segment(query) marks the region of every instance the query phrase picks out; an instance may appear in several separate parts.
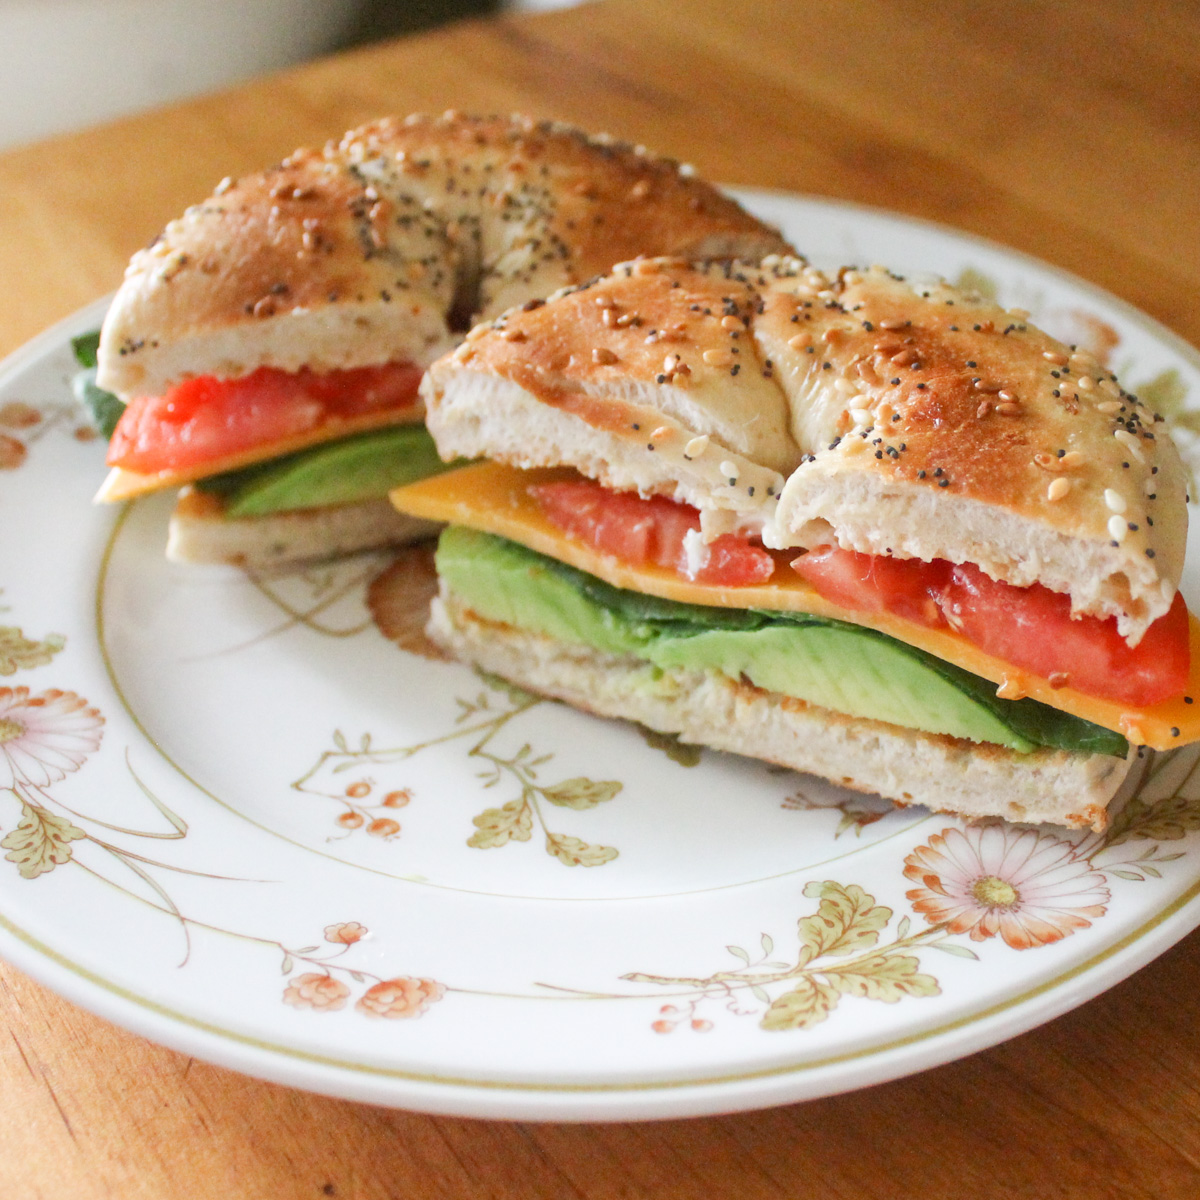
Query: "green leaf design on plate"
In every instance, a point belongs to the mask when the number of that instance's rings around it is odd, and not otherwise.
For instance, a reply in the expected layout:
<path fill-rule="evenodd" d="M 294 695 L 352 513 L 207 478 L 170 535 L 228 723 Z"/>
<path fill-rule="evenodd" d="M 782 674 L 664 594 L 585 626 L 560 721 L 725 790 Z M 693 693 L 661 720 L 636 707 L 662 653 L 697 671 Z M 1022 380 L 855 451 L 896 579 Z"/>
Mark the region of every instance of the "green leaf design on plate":
<path fill-rule="evenodd" d="M 783 994 L 772 1003 L 760 1022 L 762 1028 L 775 1031 L 808 1028 L 825 1020 L 836 1006 L 841 994 L 836 987 L 818 978 L 804 977 L 796 987 Z"/>
<path fill-rule="evenodd" d="M 472 820 L 478 831 L 468 839 L 467 845 L 478 848 L 493 848 L 505 845 L 510 841 L 528 841 L 531 835 L 532 816 L 528 800 L 523 796 L 497 808 L 489 808 Z"/>
<path fill-rule="evenodd" d="M 694 767 L 700 763 L 702 755 L 701 747 L 680 742 L 678 735 L 660 732 L 638 724 L 638 729 L 647 745 L 651 748 L 663 752 L 671 760 L 684 767 Z"/>
<path fill-rule="evenodd" d="M 66 638 L 57 634 L 49 634 L 41 641 L 34 641 L 25 637 L 21 629 L 14 627 L 0 627 L 0 675 L 11 675 L 19 669 L 27 669 L 46 664 L 65 646 Z"/>
<path fill-rule="evenodd" d="M 612 799 L 622 790 L 623 784 L 617 781 L 595 781 L 585 777 L 576 777 L 552 786 L 541 788 L 541 794 L 552 804 L 581 811 L 593 808 L 601 803 Z"/>
<path fill-rule="evenodd" d="M 22 816 L 17 828 L 0 841 L 0 846 L 8 850 L 6 859 L 16 864 L 22 877 L 32 879 L 70 861 L 72 854 L 69 842 L 87 837 L 86 833 L 66 819 L 58 816 L 39 806 L 24 802 L 22 809 Z"/>
<path fill-rule="evenodd" d="M 997 302 L 998 290 L 996 282 L 989 276 L 975 268 L 966 267 L 960 273 L 954 284 L 963 291 L 975 292 L 993 303 Z"/>
<path fill-rule="evenodd" d="M 1178 369 L 1168 368 L 1149 380 L 1137 386 L 1135 390 L 1138 397 L 1142 402 L 1174 423 L 1195 432 L 1200 433 L 1200 412 L 1185 410 L 1187 388 Z"/>
<path fill-rule="evenodd" d="M 1139 797 L 1132 798 L 1114 821 L 1106 843 L 1106 849 L 1135 838 L 1160 841 L 1172 841 L 1181 839 L 1189 832 L 1200 829 L 1200 797 L 1177 793 L 1149 805 Z"/>
<path fill-rule="evenodd" d="M 799 919 L 798 932 L 801 944 L 800 966 L 822 956 L 843 956 L 870 948 L 877 943 L 880 931 L 885 928 L 892 916 L 892 909 L 875 904 L 874 898 L 857 885 L 842 885 L 833 881 L 808 883 L 803 890 L 806 897 L 821 899 L 817 913 Z"/>
<path fill-rule="evenodd" d="M 828 968 L 823 972 L 826 980 L 844 994 L 894 1003 L 906 996 L 932 996 L 941 993 L 935 977 L 919 972 L 920 962 L 914 955 L 892 953 L 874 956 L 858 960 L 843 967 Z"/>
<path fill-rule="evenodd" d="M 554 833 L 546 833 L 546 850 L 568 866 L 597 866 L 615 859 L 619 853 L 615 848 L 601 845 L 594 845 L 572 836 Z"/>

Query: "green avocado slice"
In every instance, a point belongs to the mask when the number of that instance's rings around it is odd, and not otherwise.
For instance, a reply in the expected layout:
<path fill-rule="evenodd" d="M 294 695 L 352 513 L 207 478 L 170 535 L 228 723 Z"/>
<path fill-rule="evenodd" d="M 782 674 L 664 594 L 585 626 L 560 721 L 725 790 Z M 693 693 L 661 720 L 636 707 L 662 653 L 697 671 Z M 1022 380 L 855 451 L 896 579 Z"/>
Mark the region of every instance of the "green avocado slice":
<path fill-rule="evenodd" d="M 994 684 L 875 631 L 818 616 L 688 605 L 616 588 L 585 573 L 496 536 L 453 526 L 443 531 L 437 554 L 438 572 L 454 593 L 483 617 L 614 654 L 632 654 L 663 668 L 709 669 L 852 716 L 872 718 L 909 728 L 1002 745 L 1023 753 L 1042 745 L 1077 751 L 1125 756 L 1129 745 L 1121 735 L 1031 700 L 1007 701 L 996 697 Z"/>
<path fill-rule="evenodd" d="M 438 576 L 478 614 L 486 619 L 538 632 L 565 642 L 585 644 L 608 654 L 640 654 L 655 633 L 650 627 L 631 622 L 620 612 L 596 603 L 568 576 L 555 569 L 559 564 L 504 538 L 452 525 L 442 532 L 436 556 Z"/>
<path fill-rule="evenodd" d="M 432 438 L 422 425 L 403 425 L 367 432 L 197 481 L 196 488 L 223 497 L 227 517 L 255 517 L 281 511 L 337 505 L 384 497 L 392 488 L 445 471 L 455 464 L 442 463 Z"/>

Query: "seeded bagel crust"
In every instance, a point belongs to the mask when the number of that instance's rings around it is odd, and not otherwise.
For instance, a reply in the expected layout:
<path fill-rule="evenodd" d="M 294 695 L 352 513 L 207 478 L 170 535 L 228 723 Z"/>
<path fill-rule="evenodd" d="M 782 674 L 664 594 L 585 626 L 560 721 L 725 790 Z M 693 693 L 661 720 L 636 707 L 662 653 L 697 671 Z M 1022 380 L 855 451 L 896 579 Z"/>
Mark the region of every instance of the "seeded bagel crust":
<path fill-rule="evenodd" d="M 868 553 L 975 563 L 993 578 L 1021 587 L 1036 583 L 1070 595 L 1074 612 L 1114 618 L 1131 645 L 1170 607 L 1181 575 L 1187 523 L 1185 473 L 1164 424 L 1089 354 L 1075 352 L 1029 324 L 1027 317 L 937 281 L 918 287 L 879 268 L 827 276 L 800 260 L 772 255 L 758 263 L 691 266 L 672 258 L 633 262 L 528 312 L 517 308 L 472 331 L 462 346 L 430 367 L 422 385 L 428 424 L 443 455 L 486 456 L 524 467 L 570 465 L 614 488 L 666 494 L 699 507 L 706 537 L 737 527 L 759 532 L 768 546 L 808 548 L 829 544 Z"/>
<path fill-rule="evenodd" d="M 1126 776 L 1137 752 L 1125 759 L 1042 748 L 1024 755 L 999 746 L 922 733 L 877 721 L 853 718 L 741 683 L 713 671 L 661 671 L 634 657 L 616 657 L 480 618 L 449 594 L 444 591 L 432 604 L 428 636 L 455 657 L 524 687 L 599 715 L 635 721 L 688 742 L 753 757 L 826 778 L 842 786 L 967 817 L 997 817 L 1020 822 L 1045 822 L 1100 831 L 1107 825 L 1107 806 Z"/>
<path fill-rule="evenodd" d="M 757 255 L 785 248 L 781 237 L 675 162 L 559 123 L 449 114 L 377 120 L 318 150 L 301 149 L 273 168 L 219 185 L 214 195 L 169 224 L 150 247 L 134 256 L 105 322 L 99 353 L 99 385 L 123 396 L 157 394 L 184 378 L 203 375 L 238 377 L 264 365 L 291 371 L 307 366 L 319 371 L 405 360 L 424 366 L 455 344 L 451 322 L 477 313 L 487 316 L 609 269 L 614 262 L 641 253 L 683 254 L 692 257 Z"/>

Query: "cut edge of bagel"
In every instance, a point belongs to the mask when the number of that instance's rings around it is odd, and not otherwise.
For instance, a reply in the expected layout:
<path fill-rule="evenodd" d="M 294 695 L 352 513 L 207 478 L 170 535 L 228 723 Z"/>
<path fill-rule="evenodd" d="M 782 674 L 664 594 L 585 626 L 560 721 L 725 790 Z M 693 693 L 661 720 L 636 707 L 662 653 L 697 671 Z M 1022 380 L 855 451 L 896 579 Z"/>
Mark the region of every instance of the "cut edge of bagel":
<path fill-rule="evenodd" d="M 286 511 L 257 517 L 226 518 L 219 498 L 188 488 L 181 493 L 168 524 L 167 560 L 182 564 L 227 565 L 255 571 L 285 567 L 413 542 L 435 535 L 441 527 L 439 523 L 398 513 L 385 498 L 339 505 Z"/>
<path fill-rule="evenodd" d="M 381 301 L 293 310 L 263 318 L 231 320 L 223 326 L 176 331 L 173 337 L 162 336 L 149 354 L 127 357 L 107 349 L 133 337 L 133 329 L 146 328 L 134 310 L 141 305 L 141 298 L 119 293 L 102 327 L 102 352 L 96 384 L 126 400 L 136 397 L 161 395 L 181 381 L 206 376 L 236 380 L 264 366 L 295 374 L 306 367 L 318 373 L 395 363 L 410 363 L 423 369 L 455 346 L 458 340 L 447 327 L 440 313 L 428 303 L 401 306 Z M 152 297 L 144 307 L 154 308 Z"/>

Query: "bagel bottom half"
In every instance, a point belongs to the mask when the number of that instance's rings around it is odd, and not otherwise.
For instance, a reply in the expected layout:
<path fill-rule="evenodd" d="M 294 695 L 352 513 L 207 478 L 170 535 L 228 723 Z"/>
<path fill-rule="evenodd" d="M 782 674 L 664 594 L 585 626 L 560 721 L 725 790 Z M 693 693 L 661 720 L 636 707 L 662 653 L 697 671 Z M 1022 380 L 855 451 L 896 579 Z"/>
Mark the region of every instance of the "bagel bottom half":
<path fill-rule="evenodd" d="M 180 495 L 169 522 L 167 552 L 169 561 L 194 564 L 225 564 L 249 570 L 266 570 L 408 543 L 435 535 L 441 525 L 437 523 L 397 512 L 386 498 L 304 509 L 287 510 L 262 516 L 239 518 L 226 516 L 219 498 L 187 487 Z"/>
<path fill-rule="evenodd" d="M 442 581 L 440 596 L 432 602 L 427 634 L 453 657 L 535 692 L 601 716 L 630 720 L 690 743 L 740 754 L 819 776 L 845 787 L 880 795 L 901 805 L 914 804 L 962 816 L 1104 829 L 1108 806 L 1130 769 L 1136 750 L 1126 759 L 1042 747 L 1030 753 L 905 728 L 875 720 L 855 718 L 732 679 L 716 671 L 661 670 L 636 657 L 613 656 L 588 647 L 484 619 L 461 602 Z"/>

